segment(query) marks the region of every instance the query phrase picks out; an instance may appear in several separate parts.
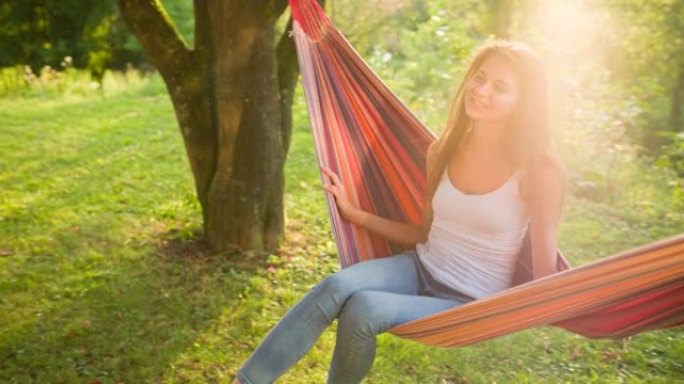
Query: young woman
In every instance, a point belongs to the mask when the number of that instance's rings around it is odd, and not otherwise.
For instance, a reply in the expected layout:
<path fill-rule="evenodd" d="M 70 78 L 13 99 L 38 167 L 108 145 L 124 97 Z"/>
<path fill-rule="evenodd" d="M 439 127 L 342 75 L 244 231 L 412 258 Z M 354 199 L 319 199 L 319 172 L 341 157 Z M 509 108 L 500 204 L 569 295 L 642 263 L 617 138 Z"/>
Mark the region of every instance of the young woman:
<path fill-rule="evenodd" d="M 505 289 L 510 285 L 517 256 L 526 233 L 530 233 L 534 275 L 540 277 L 556 272 L 556 231 L 562 205 L 564 185 L 563 170 L 550 149 L 546 77 L 541 61 L 531 49 L 520 43 L 495 40 L 477 50 L 466 72 L 453 103 L 446 128 L 439 139 L 429 147 L 427 157 L 427 188 L 422 222 L 417 225 L 389 220 L 361 210 L 349 201 L 337 176 L 328 169 L 322 169 L 331 181 L 324 189 L 333 195 L 343 218 L 396 242 L 415 245 L 414 250 L 386 258 L 358 263 L 328 277 L 313 289 L 283 317 L 237 373 L 236 383 L 251 384 L 271 383 L 308 351 L 326 327 L 338 317 L 337 340 L 328 377 L 328 383 L 359 383 L 372 366 L 376 349 L 376 335 L 396 325 L 451 308 Z"/>

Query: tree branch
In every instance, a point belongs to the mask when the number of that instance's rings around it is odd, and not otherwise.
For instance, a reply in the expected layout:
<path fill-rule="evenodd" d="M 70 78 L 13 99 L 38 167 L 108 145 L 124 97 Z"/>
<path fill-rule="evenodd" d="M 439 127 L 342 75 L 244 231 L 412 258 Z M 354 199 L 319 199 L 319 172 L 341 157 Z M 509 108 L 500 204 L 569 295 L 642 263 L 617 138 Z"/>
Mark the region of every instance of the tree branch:
<path fill-rule="evenodd" d="M 124 20 L 132 32 L 141 43 L 155 67 L 165 76 L 172 74 L 171 68 L 178 68 L 186 64 L 191 51 L 177 31 L 172 21 L 159 0 L 118 0 L 118 5 Z"/>

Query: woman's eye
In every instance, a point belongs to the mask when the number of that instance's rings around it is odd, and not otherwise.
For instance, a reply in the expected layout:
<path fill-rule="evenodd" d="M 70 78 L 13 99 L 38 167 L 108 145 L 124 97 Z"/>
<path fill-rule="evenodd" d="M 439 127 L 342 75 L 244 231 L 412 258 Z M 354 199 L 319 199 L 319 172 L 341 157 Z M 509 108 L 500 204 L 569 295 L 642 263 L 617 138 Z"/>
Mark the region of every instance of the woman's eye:
<path fill-rule="evenodd" d="M 499 93 L 507 93 L 509 88 L 503 85 L 497 84 L 494 86 L 494 90 Z"/>

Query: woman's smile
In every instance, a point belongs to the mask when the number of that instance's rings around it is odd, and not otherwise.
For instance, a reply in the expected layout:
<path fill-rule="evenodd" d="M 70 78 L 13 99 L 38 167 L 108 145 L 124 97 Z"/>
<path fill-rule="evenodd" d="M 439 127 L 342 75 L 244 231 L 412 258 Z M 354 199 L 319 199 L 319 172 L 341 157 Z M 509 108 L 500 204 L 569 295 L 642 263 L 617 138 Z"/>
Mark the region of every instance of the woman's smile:
<path fill-rule="evenodd" d="M 476 107 L 480 109 L 483 109 L 488 108 L 488 103 L 485 102 L 484 99 L 476 97 L 477 96 L 471 95 L 470 98 L 471 103 Z"/>

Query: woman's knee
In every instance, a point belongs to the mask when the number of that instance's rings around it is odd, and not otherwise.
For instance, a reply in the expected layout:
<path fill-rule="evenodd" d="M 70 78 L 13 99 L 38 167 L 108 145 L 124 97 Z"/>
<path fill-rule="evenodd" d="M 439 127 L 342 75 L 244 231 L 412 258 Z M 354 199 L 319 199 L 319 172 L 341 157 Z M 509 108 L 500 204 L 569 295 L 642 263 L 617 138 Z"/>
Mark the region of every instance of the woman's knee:
<path fill-rule="evenodd" d="M 342 303 L 348 299 L 353 293 L 367 288 L 370 282 L 367 280 L 366 265 L 355 265 L 334 273 L 325 278 L 320 284 L 323 291 L 343 301 Z"/>
<path fill-rule="evenodd" d="M 353 284 L 352 279 L 348 278 L 347 274 L 343 273 L 344 270 L 332 274 L 326 277 L 320 284 L 320 289 L 324 292 L 336 298 L 342 299 L 350 293 L 348 292 L 353 292 Z"/>
<path fill-rule="evenodd" d="M 339 317 L 338 330 L 348 336 L 353 336 L 372 337 L 392 327 L 392 321 L 395 317 L 396 309 L 391 305 L 385 305 L 388 303 L 383 298 L 384 292 L 366 291 L 361 291 L 354 294 L 348 299 L 341 312 Z"/>
<path fill-rule="evenodd" d="M 410 268 L 413 264 L 412 256 L 406 253 L 383 259 L 366 261 L 353 265 L 326 277 L 317 287 L 318 293 L 326 297 L 332 298 L 333 302 L 339 306 L 345 305 L 346 301 L 353 295 L 367 290 L 386 291 L 408 294 L 417 292 L 415 270 Z"/>

